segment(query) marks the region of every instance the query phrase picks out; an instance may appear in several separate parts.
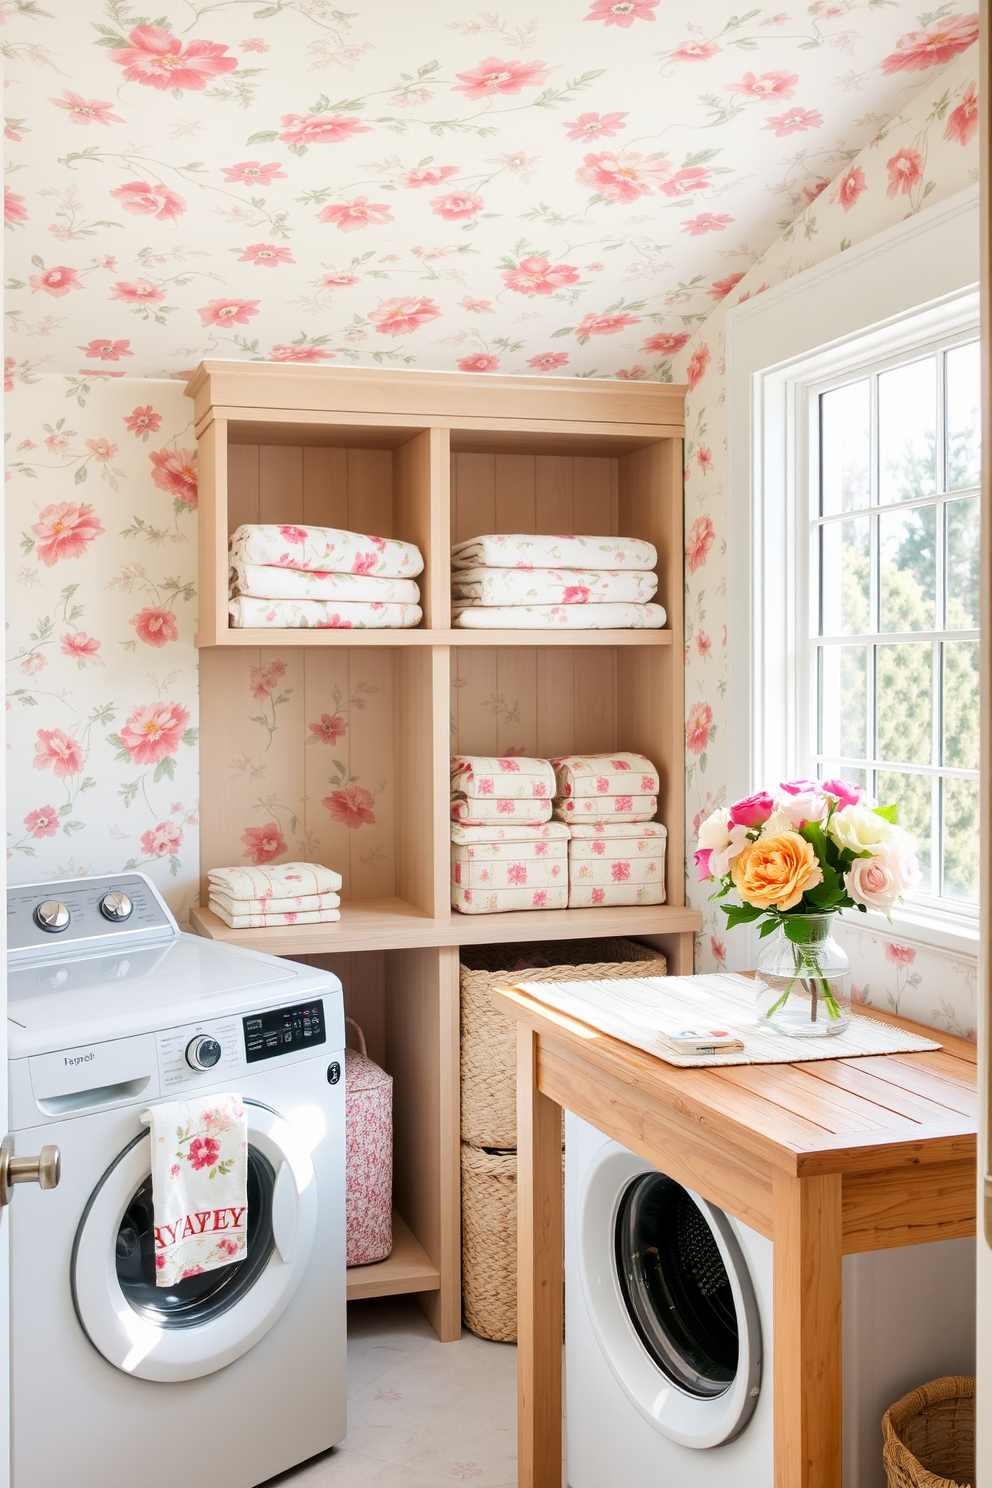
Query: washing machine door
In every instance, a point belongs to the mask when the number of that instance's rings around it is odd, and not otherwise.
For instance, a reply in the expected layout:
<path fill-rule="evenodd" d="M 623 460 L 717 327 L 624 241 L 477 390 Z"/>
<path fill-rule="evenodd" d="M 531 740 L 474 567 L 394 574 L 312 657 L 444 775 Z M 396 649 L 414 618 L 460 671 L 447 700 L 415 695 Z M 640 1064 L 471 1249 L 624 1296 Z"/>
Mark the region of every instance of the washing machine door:
<path fill-rule="evenodd" d="M 724 1212 L 614 1143 L 603 1146 L 587 1171 L 578 1202 L 579 1269 L 587 1308 L 606 1360 L 631 1402 L 662 1434 L 687 1447 L 709 1448 L 731 1441 L 744 1430 L 755 1409 L 761 1386 L 762 1348 L 760 1317 L 750 1274 L 731 1221 Z"/>
<path fill-rule="evenodd" d="M 258 1102 L 244 1101 L 248 1122 L 248 1213 L 247 1254 L 244 1260 L 185 1279 L 171 1287 L 156 1287 L 148 1130 L 135 1138 L 107 1169 L 89 1200 L 77 1230 L 72 1255 L 72 1290 L 77 1316 L 90 1341 L 111 1364 L 136 1377 L 156 1381 L 189 1380 L 217 1371 L 249 1350 L 277 1321 L 301 1282 L 310 1257 L 316 1225 L 317 1201 L 314 1171 L 307 1150 L 293 1129 L 273 1110 Z"/>

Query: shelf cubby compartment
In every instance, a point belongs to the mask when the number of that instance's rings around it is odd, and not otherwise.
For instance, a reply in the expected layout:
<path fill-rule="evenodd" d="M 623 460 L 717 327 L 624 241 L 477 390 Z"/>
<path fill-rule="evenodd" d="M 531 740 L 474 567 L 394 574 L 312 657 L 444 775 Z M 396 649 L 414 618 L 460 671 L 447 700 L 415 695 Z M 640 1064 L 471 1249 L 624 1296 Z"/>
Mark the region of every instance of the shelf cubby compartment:
<path fill-rule="evenodd" d="M 235 629 L 229 625 L 227 556 L 229 536 L 243 523 L 332 526 L 415 543 L 424 555 L 425 570 L 418 578 L 423 619 L 417 631 L 361 631 L 359 644 L 391 644 L 396 634 L 406 639 L 432 627 L 435 609 L 445 610 L 447 598 L 448 539 L 440 493 L 432 489 L 446 458 L 447 444 L 443 430 L 214 419 L 199 435 L 201 500 L 206 519 L 201 522 L 201 610 L 198 646 L 263 644 L 301 632 Z M 303 644 L 326 643 L 334 631 L 305 631 Z"/>

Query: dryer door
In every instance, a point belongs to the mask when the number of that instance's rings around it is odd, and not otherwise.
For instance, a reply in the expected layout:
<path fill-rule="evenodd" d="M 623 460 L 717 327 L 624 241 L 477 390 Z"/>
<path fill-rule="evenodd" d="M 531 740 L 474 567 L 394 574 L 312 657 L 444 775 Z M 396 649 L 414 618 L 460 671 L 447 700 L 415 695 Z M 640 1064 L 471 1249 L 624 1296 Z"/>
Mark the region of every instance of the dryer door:
<path fill-rule="evenodd" d="M 579 1194 L 577 1237 L 579 1269 L 587 1307 L 606 1360 L 631 1402 L 662 1433 L 686 1447 L 710 1448 L 732 1440 L 744 1430 L 755 1409 L 761 1385 L 762 1349 L 760 1317 L 750 1275 L 732 1224 L 725 1213 L 614 1143 L 605 1143 L 593 1159 Z"/>
<path fill-rule="evenodd" d="M 75 1239 L 72 1257 L 72 1289 L 77 1316 L 90 1341 L 111 1364 L 136 1377 L 157 1381 L 188 1380 L 216 1371 L 248 1351 L 275 1323 L 299 1286 L 310 1257 L 316 1223 L 317 1201 L 314 1172 L 307 1150 L 291 1127 L 273 1109 L 245 1100 L 248 1123 L 248 1218 L 247 1255 L 243 1260 L 164 1287 L 156 1287 L 148 1131 L 135 1138 L 107 1170 L 85 1208 Z"/>

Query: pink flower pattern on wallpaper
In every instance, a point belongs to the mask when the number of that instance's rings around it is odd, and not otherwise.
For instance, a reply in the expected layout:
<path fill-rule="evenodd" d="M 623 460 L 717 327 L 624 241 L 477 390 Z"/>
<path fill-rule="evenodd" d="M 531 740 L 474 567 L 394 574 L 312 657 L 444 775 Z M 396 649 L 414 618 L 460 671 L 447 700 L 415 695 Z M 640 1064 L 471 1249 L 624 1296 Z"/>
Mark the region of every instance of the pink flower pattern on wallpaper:
<path fill-rule="evenodd" d="M 746 272 L 787 223 L 848 167 L 839 200 L 851 212 L 862 190 L 854 158 L 932 75 L 973 45 L 978 17 L 960 0 L 929 14 L 867 0 L 815 0 L 793 14 L 737 10 L 719 0 L 683 7 L 647 0 L 587 0 L 545 8 L 527 22 L 424 0 L 412 25 L 376 26 L 370 13 L 304 0 L 248 12 L 238 3 L 147 19 L 107 0 L 83 0 L 54 12 L 23 6 L 6 18 L 8 73 L 9 378 L 91 366 L 161 377 L 212 355 L 289 363 L 418 366 L 487 372 L 670 379 L 676 340 L 697 329 L 723 284 Z M 977 100 L 958 97 L 944 122 L 949 139 L 963 144 L 977 125 Z M 895 191 L 915 211 L 924 186 L 901 171 Z"/>
<path fill-rule="evenodd" d="M 831 176 L 811 183 L 806 206 L 772 249 L 746 272 L 722 273 L 712 296 L 720 302 L 686 344 L 673 369 L 689 386 L 686 410 L 686 761 L 688 850 L 695 850 L 700 821 L 727 801 L 728 754 L 734 745 L 726 730 L 726 592 L 727 484 L 724 350 L 726 308 L 897 223 L 906 216 L 963 190 L 978 177 L 976 59 L 967 52 L 930 77 L 916 66 L 942 43 L 964 51 L 974 37 L 974 21 L 950 18 L 918 30 L 890 52 L 886 72 L 918 78 L 917 92 L 895 117 L 879 127 L 876 139 L 855 157 L 836 161 Z M 915 1018 L 964 1037 L 974 1037 L 976 1007 L 975 962 L 902 944 L 861 928 L 843 931 L 862 1001 Z M 687 896 L 705 918 L 697 946 L 697 963 L 702 970 L 742 964 L 732 959 L 739 931 L 727 933 L 724 920 L 690 878 Z"/>
<path fill-rule="evenodd" d="M 88 373 L 67 378 L 36 378 L 8 397 L 8 420 L 24 432 L 8 468 L 8 790 L 23 805 L 10 822 L 8 870 L 11 882 L 139 867 L 150 873 L 180 914 L 194 900 L 197 868 L 196 654 L 193 648 L 196 577 L 193 513 L 154 480 L 158 468 L 190 437 L 188 409 L 178 384 L 105 382 Z"/>

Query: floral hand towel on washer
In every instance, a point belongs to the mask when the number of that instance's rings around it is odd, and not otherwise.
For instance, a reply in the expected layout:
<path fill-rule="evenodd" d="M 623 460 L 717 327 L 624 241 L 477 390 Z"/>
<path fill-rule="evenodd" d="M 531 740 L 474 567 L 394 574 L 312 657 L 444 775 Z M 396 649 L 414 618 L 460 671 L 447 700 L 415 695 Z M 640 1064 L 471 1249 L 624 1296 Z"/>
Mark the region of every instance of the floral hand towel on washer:
<path fill-rule="evenodd" d="M 424 563 L 420 550 L 414 544 L 334 528 L 285 524 L 246 524 L 239 527 L 232 536 L 230 545 L 231 557 L 241 563 L 320 571 L 373 575 L 389 578 L 414 578 L 423 571 Z"/>
<path fill-rule="evenodd" d="M 418 625 L 423 617 L 420 605 L 388 603 L 347 601 L 291 600 L 238 597 L 229 601 L 228 610 L 234 628 L 330 628 L 353 629 L 411 628 Z"/>
<path fill-rule="evenodd" d="M 573 568 L 647 571 L 655 568 L 658 556 L 656 548 L 644 540 L 603 536 L 509 534 L 493 534 L 473 538 L 452 548 L 452 569 L 459 570 L 481 567 L 547 569 Z"/>
<path fill-rule="evenodd" d="M 665 876 L 666 826 L 653 822 L 596 822 L 577 822 L 569 828 L 569 907 L 612 906 L 665 903 Z"/>
<path fill-rule="evenodd" d="M 494 606 L 578 604 L 612 602 L 646 603 L 654 598 L 658 585 L 656 573 L 636 570 L 614 570 L 481 567 L 452 573 L 452 597 L 458 604 Z"/>
<path fill-rule="evenodd" d="M 636 629 L 660 629 L 667 623 L 666 609 L 657 604 L 613 603 L 512 606 L 492 606 L 452 602 L 453 624 L 458 628 L 544 630 Z"/>
<path fill-rule="evenodd" d="M 657 795 L 660 783 L 658 771 L 647 757 L 630 752 L 584 756 L 573 755 L 555 758 L 551 762 L 556 776 L 556 803 L 560 800 L 583 797 L 629 795 Z"/>
<path fill-rule="evenodd" d="M 144 1111 L 140 1119 L 150 1127 L 150 1160 L 152 1184 L 156 1286 L 169 1288 L 186 1278 L 243 1259 L 247 1253 L 247 1121 L 240 1095 L 233 1092 L 159 1104 Z"/>
<path fill-rule="evenodd" d="M 378 577 L 373 575 L 297 569 L 268 565 L 251 564 L 232 558 L 230 566 L 230 598 L 245 597 L 271 600 L 282 599 L 307 599 L 331 601 L 419 604 L 420 590 L 414 579 Z"/>

